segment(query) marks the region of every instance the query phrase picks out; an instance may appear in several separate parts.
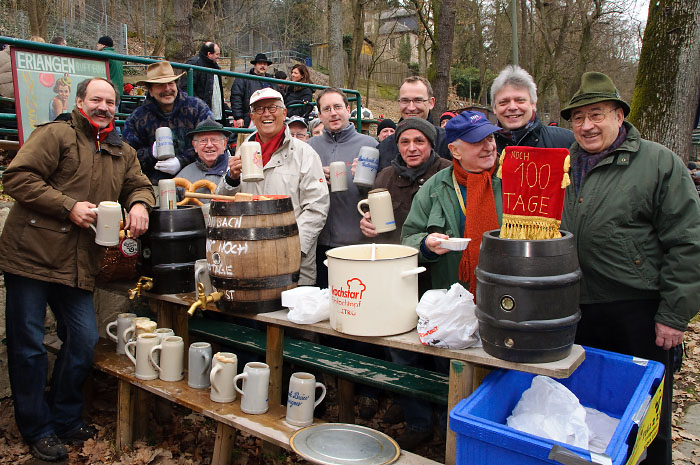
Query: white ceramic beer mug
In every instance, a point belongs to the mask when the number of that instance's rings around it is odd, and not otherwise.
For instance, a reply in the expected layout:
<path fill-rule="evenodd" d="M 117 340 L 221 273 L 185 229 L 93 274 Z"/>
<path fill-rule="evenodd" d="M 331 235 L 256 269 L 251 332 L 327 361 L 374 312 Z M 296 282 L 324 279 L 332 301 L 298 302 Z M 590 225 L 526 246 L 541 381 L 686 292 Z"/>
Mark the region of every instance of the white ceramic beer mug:
<path fill-rule="evenodd" d="M 184 343 L 182 338 L 178 336 L 167 336 L 158 344 L 151 348 L 149 355 L 150 361 L 157 371 L 161 380 L 171 382 L 178 381 L 184 378 Z M 160 352 L 159 357 L 159 361 L 156 360 L 156 352 Z"/>
<path fill-rule="evenodd" d="M 372 190 L 368 194 L 368 198 L 360 201 L 357 206 L 358 212 L 364 216 L 362 205 L 368 205 L 371 217 L 370 221 L 375 227 L 377 233 L 382 233 L 392 231 L 396 229 L 396 225 L 393 213 L 393 207 L 390 194 L 386 189 L 381 188 Z"/>
<path fill-rule="evenodd" d="M 237 356 L 230 352 L 219 352 L 212 358 L 212 367 L 209 378 L 211 386 L 210 399 L 215 402 L 220 402 L 225 403 L 234 401 L 236 399 L 235 378 L 237 371 Z"/>
<path fill-rule="evenodd" d="M 313 413 L 315 409 L 325 397 L 326 393 L 326 387 L 321 383 L 316 381 L 314 375 L 306 372 L 293 373 L 290 379 L 289 385 L 286 415 L 286 421 L 291 424 L 297 426 L 310 426 L 313 422 Z M 317 399 L 315 396 L 316 391 L 319 387 L 322 391 L 321 394 Z"/>
<path fill-rule="evenodd" d="M 162 179 L 158 181 L 159 197 L 159 210 L 172 210 L 177 209 L 177 199 L 176 188 L 175 183 L 173 179 Z"/>
<path fill-rule="evenodd" d="M 124 332 L 130 328 L 133 319 L 138 316 L 134 313 L 120 313 L 115 321 L 109 323 L 106 327 L 106 335 L 116 343 L 116 353 L 121 355 L 125 354 L 124 347 L 126 343 L 124 339 Z M 110 330 L 116 327 L 116 333 L 112 333 Z"/>
<path fill-rule="evenodd" d="M 127 356 L 135 366 L 135 377 L 142 380 L 152 380 L 158 378 L 158 373 L 150 361 L 150 350 L 157 345 L 157 336 L 152 333 L 146 333 L 138 336 L 137 340 L 128 342 L 125 346 L 125 351 Z M 134 349 L 133 354 L 131 348 L 133 347 Z"/>
<path fill-rule="evenodd" d="M 210 387 L 210 376 L 212 357 L 212 351 L 211 344 L 206 342 L 196 342 L 191 344 L 188 353 L 188 386 L 197 389 L 205 389 Z"/>
<path fill-rule="evenodd" d="M 90 209 L 97 214 L 97 226 L 90 224 L 90 226 L 96 233 L 95 243 L 104 246 L 114 246 L 119 244 L 119 237 L 121 217 L 122 217 L 121 206 L 118 202 L 108 201 L 103 201 L 95 208 Z"/>
<path fill-rule="evenodd" d="M 157 158 L 159 160 L 163 160 L 171 158 L 175 156 L 174 144 L 172 134 L 172 130 L 166 126 L 157 128 L 155 132 L 155 142 Z"/>
<path fill-rule="evenodd" d="M 379 164 L 379 150 L 373 147 L 365 146 L 360 148 L 358 155 L 356 171 L 353 179 L 353 183 L 358 186 L 369 187 L 373 187 L 378 170 Z"/>
<path fill-rule="evenodd" d="M 267 364 L 259 362 L 250 362 L 245 365 L 243 372 L 234 378 L 234 387 L 241 395 L 241 409 L 244 413 L 251 414 L 264 414 L 268 409 L 268 393 L 270 370 Z M 242 388 L 238 388 L 238 380 L 242 380 Z"/>
<path fill-rule="evenodd" d="M 347 175 L 347 167 L 345 162 L 339 161 L 334 162 L 330 163 L 329 168 L 329 173 L 331 192 L 340 192 L 348 190 Z"/>
<path fill-rule="evenodd" d="M 166 337 L 172 336 L 175 336 L 173 329 L 169 328 L 156 328 L 153 332 L 158 337 L 158 341 L 159 345 Z"/>
<path fill-rule="evenodd" d="M 136 340 L 136 329 L 137 325 L 141 325 L 146 322 L 151 322 L 150 318 L 146 317 L 136 317 L 131 319 L 131 325 L 124 331 L 123 336 L 123 340 L 125 344 L 131 340 Z"/>
<path fill-rule="evenodd" d="M 254 141 L 248 141 L 241 144 L 239 152 L 240 154 L 242 166 L 241 167 L 241 180 L 247 182 L 256 182 L 261 181 L 264 179 L 261 147 L 259 143 Z"/>

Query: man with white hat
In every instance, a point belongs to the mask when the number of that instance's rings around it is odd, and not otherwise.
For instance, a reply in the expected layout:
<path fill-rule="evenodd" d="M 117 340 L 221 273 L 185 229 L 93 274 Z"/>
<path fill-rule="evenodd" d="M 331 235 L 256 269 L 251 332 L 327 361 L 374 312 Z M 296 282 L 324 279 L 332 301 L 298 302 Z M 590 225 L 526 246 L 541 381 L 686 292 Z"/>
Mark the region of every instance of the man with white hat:
<path fill-rule="evenodd" d="M 257 130 L 246 139 L 260 143 L 262 155 L 264 180 L 257 182 L 242 181 L 240 177 L 242 164 L 240 154 L 230 157 L 228 171 L 217 188 L 217 192 L 231 195 L 238 192 L 262 195 L 287 195 L 291 198 L 298 227 L 302 253 L 299 285 L 312 285 L 316 279 L 315 255 L 317 238 L 325 223 L 330 203 L 328 191 L 319 155 L 307 144 L 293 137 L 284 122 L 287 111 L 280 93 L 270 88 L 264 88 L 254 92 L 250 99 L 250 116 Z"/>
<path fill-rule="evenodd" d="M 147 69 L 147 78 L 136 84 L 146 86 L 148 94 L 144 103 L 133 111 L 124 124 L 123 139 L 136 149 L 142 170 L 149 178 L 153 184 L 157 184 L 158 180 L 171 178 L 184 167 L 195 161 L 195 153 L 188 132 L 194 130 L 199 123 L 213 116 L 208 106 L 199 98 L 188 96 L 177 88 L 176 80 L 185 73 L 175 75 L 171 64 L 165 61 L 150 64 Z M 159 160 L 155 149 L 155 131 L 161 127 L 168 127 L 172 130 L 173 142 L 176 156 L 165 160 Z"/>

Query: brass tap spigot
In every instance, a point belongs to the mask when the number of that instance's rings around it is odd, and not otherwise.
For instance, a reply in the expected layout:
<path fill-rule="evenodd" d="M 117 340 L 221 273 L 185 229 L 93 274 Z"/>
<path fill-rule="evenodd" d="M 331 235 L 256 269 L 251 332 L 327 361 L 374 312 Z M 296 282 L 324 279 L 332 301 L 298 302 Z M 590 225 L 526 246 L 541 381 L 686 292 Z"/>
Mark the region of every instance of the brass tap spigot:
<path fill-rule="evenodd" d="M 153 278 L 141 276 L 137 282 L 136 287 L 128 291 L 129 295 L 129 299 L 132 300 L 136 297 L 140 297 L 142 291 L 147 291 L 153 288 Z"/>
<path fill-rule="evenodd" d="M 198 300 L 193 303 L 190 307 L 187 312 L 189 316 L 193 316 L 197 308 L 201 308 L 203 309 L 206 307 L 207 303 L 219 301 L 223 295 L 223 293 L 218 291 L 214 292 L 207 296 L 205 292 L 204 284 L 200 282 L 197 283 L 198 296 Z"/>

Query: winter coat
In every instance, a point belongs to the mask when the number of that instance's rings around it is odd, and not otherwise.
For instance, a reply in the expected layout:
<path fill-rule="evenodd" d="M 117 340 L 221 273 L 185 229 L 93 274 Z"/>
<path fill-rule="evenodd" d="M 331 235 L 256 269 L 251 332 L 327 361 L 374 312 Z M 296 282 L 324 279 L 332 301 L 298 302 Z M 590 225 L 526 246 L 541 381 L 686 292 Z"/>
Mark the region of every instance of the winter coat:
<path fill-rule="evenodd" d="M 192 183 L 202 180 L 207 180 L 212 182 L 216 185 L 218 185 L 228 169 L 229 152 L 226 149 L 215 161 L 214 165 L 210 169 L 198 156 L 195 162 L 188 165 L 178 172 L 175 177 L 183 178 Z M 198 188 L 196 192 L 208 194 L 211 193 L 207 187 Z M 209 203 L 211 199 L 198 199 L 203 203 Z"/>
<path fill-rule="evenodd" d="M 497 145 L 497 151 L 500 154 L 506 146 L 526 146 L 548 148 L 569 148 L 574 142 L 573 132 L 564 128 L 553 126 L 544 126 L 536 115 L 532 126 L 519 136 L 517 143 L 513 141 L 510 137 L 500 132 L 494 133 Z"/>
<path fill-rule="evenodd" d="M 302 256 L 299 285 L 312 285 L 316 278 L 315 254 L 317 238 L 326 221 L 329 208 L 329 195 L 321 163 L 317 153 L 307 144 L 291 136 L 286 125 L 284 139 L 281 145 L 272 155 L 270 160 L 263 168 L 264 180 L 257 182 L 240 181 L 231 185 L 224 176 L 217 189 L 217 193 L 232 195 L 238 192 L 248 193 L 256 195 L 290 195 L 298 227 Z M 255 132 L 246 140 L 254 140 Z"/>
<path fill-rule="evenodd" d="M 212 98 L 215 78 L 215 74 L 195 70 L 193 73 L 193 95 L 203 100 L 211 110 L 212 107 Z M 221 69 L 217 63 L 209 59 L 205 52 L 200 51 L 198 55 L 192 57 L 185 62 L 187 64 L 219 70 Z M 218 75 L 218 85 L 221 98 L 222 111 L 229 109 L 228 105 L 225 103 L 222 82 L 222 76 Z M 183 76 L 180 80 L 179 87 L 181 91 L 187 92 L 187 76 Z"/>
<path fill-rule="evenodd" d="M 681 159 L 659 144 L 641 139 L 639 131 L 628 122 L 624 122 L 628 132 L 627 137 L 620 147 L 604 158 L 586 175 L 577 195 L 573 182 L 567 187 L 562 222 L 562 229 L 572 232 L 576 239 L 580 266 L 584 276 L 581 282 L 580 303 L 585 304 L 610 302 L 626 300 L 661 299 L 655 321 L 679 330 L 685 330 L 689 321 L 700 307 L 700 202 L 689 173 Z M 570 149 L 572 156 L 571 167 L 579 154 L 579 146 L 575 142 Z"/>
<path fill-rule="evenodd" d="M 125 121 L 122 138 L 137 151 L 142 170 L 149 178 L 153 184 L 157 184 L 158 180 L 172 178 L 173 176 L 155 169 L 156 160 L 152 153 L 152 147 L 155 140 L 155 132 L 159 127 L 168 126 L 172 130 L 175 152 L 182 168 L 193 162 L 196 156 L 188 132 L 194 129 L 202 121 L 213 116 L 207 105 L 200 98 L 187 96 L 185 92 L 178 92 L 173 109 L 170 113 L 164 114 L 158 104 L 149 94 L 142 105 L 134 110 Z"/>
<path fill-rule="evenodd" d="M 391 135 L 383 140 L 377 147 L 380 153 L 379 164 L 378 170 L 381 172 L 384 168 L 390 166 L 392 161 L 398 156 L 400 156 L 395 135 Z M 452 156 L 448 148 L 445 138 L 445 128 L 436 127 L 437 133 L 434 146 L 435 152 L 441 157 L 447 160 L 452 160 Z"/>
<path fill-rule="evenodd" d="M 231 108 L 234 119 L 243 119 L 245 127 L 250 126 L 250 97 L 255 91 L 263 88 L 270 87 L 279 92 L 277 84 L 258 80 L 242 78 L 236 78 L 232 86 L 230 97 Z M 253 68 L 251 68 L 247 74 L 256 75 Z M 266 73 L 264 77 L 274 77 Z"/>
<path fill-rule="evenodd" d="M 421 243 L 428 234 L 436 232 L 445 234 L 451 237 L 461 237 L 460 230 L 460 214 L 461 208 L 456 195 L 452 179 L 452 168 L 448 168 L 439 172 L 427 181 L 415 196 L 408 216 L 403 226 L 401 236 L 402 244 L 421 250 Z M 441 255 L 436 258 L 427 258 L 419 251 L 419 262 L 426 263 L 432 263 L 431 270 L 433 289 L 449 289 L 451 285 L 458 281 L 468 290 L 470 283 L 459 281 L 458 276 L 460 262 L 462 254 L 451 252 Z M 502 201 L 501 180 L 494 173 L 492 180 L 492 185 L 498 219 L 500 226 L 502 215 Z"/>
<path fill-rule="evenodd" d="M 0 52 L 0 96 L 8 98 L 14 98 L 13 75 L 12 77 L 11 63 L 10 48 L 9 46 Z"/>
<path fill-rule="evenodd" d="M 350 166 L 363 146 L 376 147 L 378 142 L 372 137 L 358 133 L 350 122 L 344 129 L 336 133 L 331 133 L 324 129 L 321 135 L 309 139 L 308 143 L 319 154 L 323 166 L 325 167 L 336 161 L 344 161 L 347 166 L 347 180 L 348 190 L 343 192 L 335 192 L 331 194 L 329 215 L 325 226 L 318 239 L 318 243 L 324 246 L 336 247 L 367 242 L 359 227 L 359 214 L 357 210 L 357 204 L 364 196 L 353 182 Z"/>
<path fill-rule="evenodd" d="M 72 121 L 58 121 L 44 124 L 36 128 L 5 171 L 3 177 L 4 190 L 16 200 L 6 221 L 0 241 L 0 267 L 3 271 L 34 279 L 90 290 L 94 289 L 94 279 L 101 267 L 105 248 L 95 244 L 95 234 L 91 228 L 80 228 L 68 219 L 69 214 L 77 201 L 88 201 L 96 205 L 103 201 L 118 201 L 128 212 L 135 202 L 143 202 L 149 209 L 156 204 L 152 187 L 146 176 L 142 174 L 135 151 L 121 140 L 115 131 L 111 132 L 97 150 L 94 132 L 88 121 L 76 108 L 72 113 Z"/>
<path fill-rule="evenodd" d="M 312 102 L 313 100 L 313 89 L 306 87 L 296 87 L 293 85 L 289 85 L 288 89 L 284 96 L 284 103 L 287 107 L 287 117 L 296 116 L 300 116 L 306 118 L 310 114 L 313 109 L 313 105 L 309 104 L 302 107 L 289 108 L 289 105 Z"/>
<path fill-rule="evenodd" d="M 123 94 L 123 63 L 121 60 L 109 59 L 109 70 L 110 80 L 114 85 L 119 95 Z M 101 51 L 107 52 L 116 53 L 114 47 L 104 47 Z"/>

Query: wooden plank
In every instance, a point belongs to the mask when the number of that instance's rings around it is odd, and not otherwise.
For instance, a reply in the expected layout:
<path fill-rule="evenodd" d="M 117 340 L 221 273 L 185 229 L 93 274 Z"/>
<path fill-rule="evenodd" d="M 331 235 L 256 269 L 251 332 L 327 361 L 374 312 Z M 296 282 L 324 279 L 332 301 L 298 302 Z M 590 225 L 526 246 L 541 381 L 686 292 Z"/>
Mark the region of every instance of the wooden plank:
<path fill-rule="evenodd" d="M 228 425 L 222 423 L 218 423 L 212 460 L 212 465 L 230 465 L 232 462 L 232 456 L 236 434 L 236 430 Z"/>
<path fill-rule="evenodd" d="M 355 423 L 354 407 L 354 383 L 346 379 L 338 377 L 337 380 L 337 399 L 339 411 L 339 422 L 353 424 Z"/>
<path fill-rule="evenodd" d="M 131 446 L 133 438 L 133 431 L 132 426 L 134 398 L 132 394 L 133 387 L 127 380 L 118 380 L 117 411 L 117 417 L 116 421 L 117 425 L 115 442 L 116 448 L 119 452 L 128 446 Z"/>
<path fill-rule="evenodd" d="M 270 368 L 270 376 L 268 397 L 274 404 L 280 404 L 282 397 L 282 382 L 284 331 L 282 327 L 273 324 L 267 326 L 266 362 Z"/>
<path fill-rule="evenodd" d="M 449 381 L 450 389 L 447 408 L 448 412 L 452 410 L 458 402 L 467 397 L 473 392 L 474 374 L 474 365 L 458 360 L 450 360 L 450 367 Z M 448 423 L 446 438 L 446 446 L 445 465 L 456 465 L 456 434 L 450 429 Z"/>
<path fill-rule="evenodd" d="M 19 150 L 19 142 L 17 141 L 5 140 L 0 140 L 0 149 L 9 150 Z"/>

